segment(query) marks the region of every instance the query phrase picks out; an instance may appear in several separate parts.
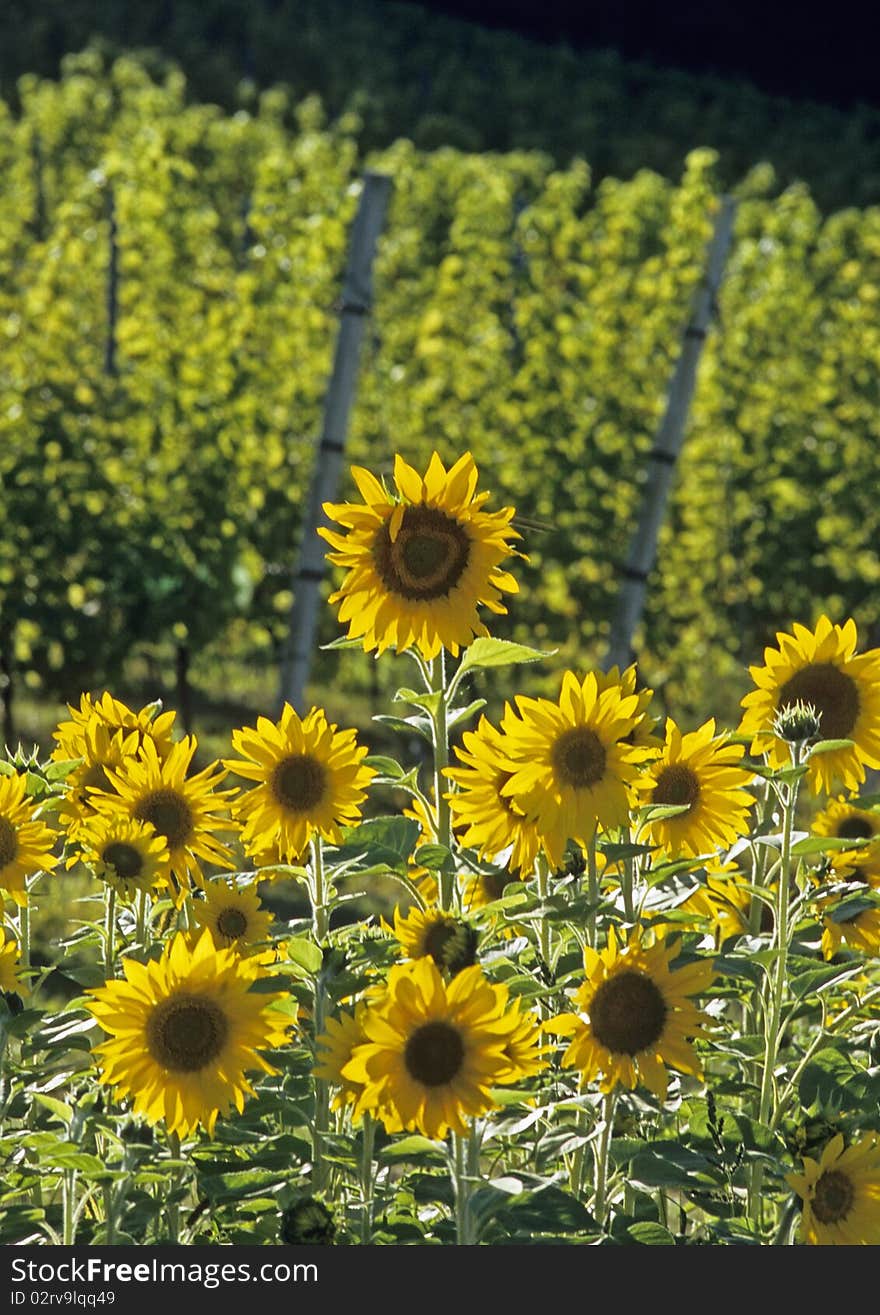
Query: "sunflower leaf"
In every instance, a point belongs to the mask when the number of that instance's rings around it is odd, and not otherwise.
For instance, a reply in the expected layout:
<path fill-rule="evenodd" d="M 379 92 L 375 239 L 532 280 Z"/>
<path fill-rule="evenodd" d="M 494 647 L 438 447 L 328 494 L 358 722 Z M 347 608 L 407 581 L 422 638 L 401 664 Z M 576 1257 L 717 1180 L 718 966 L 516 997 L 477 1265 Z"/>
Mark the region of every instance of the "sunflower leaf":
<path fill-rule="evenodd" d="M 818 742 L 811 747 L 808 754 L 808 758 L 824 754 L 854 747 L 854 741 L 847 739 L 831 739 Z"/>
<path fill-rule="evenodd" d="M 516 664 L 536 662 L 554 655 L 559 650 L 540 651 L 518 643 L 494 638 L 477 638 L 466 650 L 460 666 L 457 675 L 476 668 L 493 668 Z"/>
<path fill-rule="evenodd" d="M 864 847 L 871 843 L 870 838 L 856 838 L 852 839 L 822 836 L 807 836 L 803 839 L 798 840 L 792 847 L 791 852 L 793 856 L 801 856 L 819 853 L 847 851 Z"/>

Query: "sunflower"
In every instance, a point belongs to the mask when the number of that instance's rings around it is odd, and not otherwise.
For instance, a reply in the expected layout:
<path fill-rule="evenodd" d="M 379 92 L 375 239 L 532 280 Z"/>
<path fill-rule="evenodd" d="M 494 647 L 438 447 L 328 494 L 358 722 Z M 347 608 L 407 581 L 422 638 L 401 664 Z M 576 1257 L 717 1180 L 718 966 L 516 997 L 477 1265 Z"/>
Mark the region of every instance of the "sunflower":
<path fill-rule="evenodd" d="M 645 948 L 637 932 L 621 950 L 612 926 L 605 951 L 583 950 L 586 980 L 574 997 L 579 1012 L 557 1016 L 544 1025 L 547 1031 L 572 1038 L 564 1054 L 561 1064 L 581 1070 L 581 1086 L 601 1076 L 600 1089 L 609 1092 L 619 1083 L 633 1090 L 640 1079 L 661 1101 L 666 1098 L 668 1079 L 665 1065 L 702 1078 L 701 1065 L 690 1043 L 692 1038 L 704 1036 L 708 1018 L 686 998 L 707 988 L 714 975 L 711 961 L 697 962 L 673 971 L 669 965 L 678 953 L 678 941 Z"/>
<path fill-rule="evenodd" d="M 842 748 L 810 757 L 808 775 L 813 792 L 832 793 L 836 779 L 848 790 L 856 790 L 865 777 L 865 766 L 880 768 L 880 648 L 856 656 L 857 632 L 853 619 L 836 626 L 823 614 L 813 632 L 795 622 L 793 635 L 777 632 L 778 647 L 764 649 L 765 666 L 749 668 L 757 688 L 744 697 L 740 732 L 752 736 L 752 755 L 768 754 L 772 767 L 790 766 L 790 746 L 771 729 L 778 712 L 798 702 L 813 706 L 819 717 L 819 735 L 825 740 L 852 739 L 852 748 Z"/>
<path fill-rule="evenodd" d="M 499 869 L 489 872 L 483 871 L 464 878 L 461 893 L 462 908 L 469 913 L 475 912 L 501 899 L 507 886 L 522 881 L 521 877 Z"/>
<path fill-rule="evenodd" d="M 13 940 L 7 940 L 2 926 L 0 926 L 0 991 L 21 995 L 28 994 L 28 987 L 18 979 L 16 969 L 18 958 L 18 944 Z"/>
<path fill-rule="evenodd" d="M 94 719 L 81 727 L 77 739 L 77 756 L 80 761 L 65 779 L 66 788 L 59 811 L 59 819 L 71 840 L 79 840 L 81 829 L 97 816 L 93 796 L 95 790 L 108 791 L 112 789 L 108 771 L 121 769 L 126 761 L 136 757 L 140 740 L 137 731 L 112 730 L 101 721 Z"/>
<path fill-rule="evenodd" d="M 53 869 L 60 859 L 51 853 L 58 837 L 52 829 L 36 817 L 38 807 L 27 798 L 25 776 L 13 775 L 0 777 L 0 891 L 6 891 L 19 907 L 27 904 L 26 879 L 37 872 Z"/>
<path fill-rule="evenodd" d="M 88 729 L 97 725 L 102 727 L 112 736 L 121 731 L 126 737 L 134 732 L 136 748 L 140 748 L 146 739 L 152 739 L 161 760 L 167 759 L 172 747 L 171 732 L 176 715 L 174 711 L 158 714 L 158 704 L 149 704 L 136 713 L 106 691 L 97 700 L 87 693 L 81 695 L 79 708 L 67 704 L 72 719 L 60 723 L 52 735 L 59 743 L 51 755 L 54 760 L 68 760 L 85 757 L 86 735 Z"/>
<path fill-rule="evenodd" d="M 864 907 L 868 900 L 859 900 L 858 885 L 864 890 L 867 883 L 853 872 L 843 869 L 838 874 L 843 880 L 853 882 L 854 886 L 849 889 L 842 888 L 843 900 L 840 893 L 818 900 L 818 907 L 823 916 L 821 946 L 824 957 L 830 960 L 836 955 L 843 945 L 869 956 L 876 957 L 880 948 L 880 907 L 874 904 Z"/>
<path fill-rule="evenodd" d="M 801 1240 L 811 1245 L 880 1245 L 880 1138 L 877 1133 L 871 1132 L 845 1150 L 843 1134 L 838 1134 L 825 1146 L 819 1162 L 804 1156 L 802 1173 L 786 1175 L 787 1184 L 801 1197 L 803 1208 L 801 1227 Z"/>
<path fill-rule="evenodd" d="M 195 942 L 178 932 L 159 960 L 143 964 L 129 958 L 123 961 L 124 978 L 88 992 L 95 999 L 88 1007 L 110 1039 L 94 1047 L 100 1068 L 100 1082 L 116 1089 L 116 1095 L 133 1097 L 134 1109 L 152 1125 L 164 1120 L 168 1131 L 185 1137 L 200 1124 L 211 1134 L 218 1114 L 243 1109 L 245 1095 L 254 1094 L 245 1071 L 276 1072 L 257 1051 L 285 1044 L 289 1021 L 273 1007 L 284 997 L 250 991 L 260 966 L 228 949 L 217 949 L 207 928 Z"/>
<path fill-rule="evenodd" d="M 191 907 L 197 926 L 208 928 L 218 948 L 232 947 L 241 952 L 268 939 L 273 915 L 262 908 L 256 890 L 252 887 L 237 888 L 222 879 L 207 884 L 205 900 L 194 900 Z"/>
<path fill-rule="evenodd" d="M 638 675 L 636 665 L 632 664 L 621 672 L 617 665 L 611 666 L 607 672 L 596 671 L 597 687 L 600 693 L 605 689 L 618 686 L 624 695 L 636 695 L 638 719 L 634 728 L 625 738 L 627 743 L 643 748 L 648 748 L 658 751 L 662 748 L 662 741 L 655 733 L 659 720 L 649 715 L 648 711 L 654 690 L 646 687 L 638 689 Z"/>
<path fill-rule="evenodd" d="M 331 604 L 340 603 L 339 622 L 349 624 L 349 638 L 362 638 L 364 651 L 417 647 L 427 661 L 446 648 L 455 656 L 476 637 L 488 634 L 476 611 L 480 603 L 496 614 L 507 613 L 500 594 L 519 591 L 516 580 L 498 566 L 515 551 L 509 541 L 520 537 L 510 524 L 515 511 L 509 507 L 490 514 L 482 509 L 489 493 L 476 493 L 478 474 L 472 455 L 466 452 L 448 471 L 435 451 L 423 478 L 398 455 L 395 459 L 394 477 L 397 493 L 391 496 L 369 471 L 355 466 L 351 471 L 364 502 L 360 504 L 324 504 L 324 513 L 347 529 L 345 535 L 321 526 L 317 532 L 334 548 L 327 560 L 348 570 L 340 589 L 329 597 Z"/>
<path fill-rule="evenodd" d="M 107 774 L 116 794 L 94 790 L 91 795 L 95 808 L 103 815 L 126 815 L 136 820 L 148 822 L 167 843 L 170 859 L 170 875 L 177 887 L 177 902 L 182 899 L 190 880 L 197 886 L 204 886 L 202 860 L 226 869 L 234 866 L 228 846 L 217 839 L 217 833 L 235 831 L 235 824 L 223 815 L 233 791 L 216 789 L 227 773 L 217 762 L 190 777 L 188 773 L 197 745 L 195 737 L 191 736 L 173 745 L 168 757 L 162 762 L 152 739 L 146 739 L 137 758 L 128 758 L 118 770 L 108 769 Z"/>
<path fill-rule="evenodd" d="M 815 817 L 811 828 L 814 834 L 839 839 L 870 840 L 870 844 L 849 850 L 834 850 L 829 855 L 831 866 L 836 872 L 846 868 L 852 872 L 851 880 L 861 879 L 873 886 L 880 886 L 880 812 L 872 811 L 858 807 L 858 801 L 839 797 L 831 802 Z"/>
<path fill-rule="evenodd" d="M 303 853 L 315 832 L 336 844 L 342 841 L 341 827 L 358 822 L 368 786 L 375 772 L 361 763 L 369 749 L 356 743 L 356 730 L 338 731 L 335 724 L 328 723 L 324 711 L 313 707 L 303 720 L 290 705 L 285 703 L 278 723 L 259 717 L 256 728 L 246 727 L 232 732 L 233 746 L 244 758 L 224 761 L 226 766 L 241 777 L 258 783 L 235 802 L 234 811 L 244 822 L 242 841 L 248 852 L 277 844 L 286 852 Z"/>
<path fill-rule="evenodd" d="M 511 868 L 528 876 L 532 872 L 540 844 L 540 838 L 534 821 L 529 820 L 515 799 L 503 793 L 511 778 L 511 773 L 505 765 L 505 737 L 483 716 L 476 731 L 465 731 L 462 737 L 463 747 L 455 746 L 455 752 L 463 767 L 446 768 L 446 775 L 460 788 L 446 796 L 462 845 L 477 850 L 480 857 L 493 861 L 510 851 L 507 861 Z"/>
<path fill-rule="evenodd" d="M 435 907 L 424 910 L 413 907 L 405 917 L 401 917 L 399 909 L 394 910 L 394 933 L 405 954 L 412 959 L 429 956 L 441 971 L 454 975 L 475 963 L 478 938 L 477 930 L 466 922 Z"/>
<path fill-rule="evenodd" d="M 687 811 L 649 821 L 644 827 L 650 842 L 662 848 L 671 856 L 693 856 L 730 845 L 748 831 L 747 816 L 755 801 L 746 788 L 754 777 L 738 765 L 745 751 L 742 745 L 727 743 L 724 736 L 715 734 L 715 721 L 711 718 L 696 731 L 683 735 L 671 719 L 666 720 L 666 744 L 658 758 L 651 761 L 638 785 L 643 804 L 687 807 Z"/>
<path fill-rule="evenodd" d="M 67 861 L 68 868 L 80 861 L 92 868 L 96 876 L 112 887 L 123 900 L 131 901 L 138 892 L 146 892 L 166 884 L 170 865 L 170 855 L 166 838 L 158 833 L 149 822 L 119 813 L 105 816 L 98 815 L 90 822 L 83 824 L 78 832 L 77 846 Z"/>
<path fill-rule="evenodd" d="M 606 829 L 627 823 L 630 801 L 629 788 L 635 784 L 639 764 L 649 757 L 652 750 L 627 744 L 625 738 L 635 730 L 641 715 L 638 696 L 624 694 L 618 683 L 600 690 L 596 673 L 589 673 L 581 683 L 571 672 L 565 672 L 559 702 L 517 696 L 518 717 L 508 705 L 501 723 L 505 737 L 506 767 L 511 776 L 501 793 L 513 798 L 535 824 L 552 867 L 561 868 L 568 840 L 588 845 L 598 827 Z"/>
<path fill-rule="evenodd" d="M 490 1089 L 495 1084 L 516 1081 L 521 1073 L 505 1048 L 523 1024 L 518 1010 L 508 1008 L 506 987 L 488 983 L 478 965 L 462 970 L 447 987 L 433 960 L 428 957 L 391 967 L 385 995 L 365 1011 L 362 1024 L 365 1042 L 354 1047 L 351 1059 L 341 1070 L 344 1078 L 363 1084 L 362 1107 L 375 1112 L 389 1130 L 418 1130 L 430 1138 L 442 1139 L 448 1129 L 463 1134 L 466 1130 L 465 1117 L 478 1115 L 495 1106 Z"/>
<path fill-rule="evenodd" d="M 360 1116 L 359 1106 L 366 1087 L 365 1083 L 352 1080 L 343 1074 L 343 1070 L 351 1059 L 356 1046 L 364 1044 L 366 1040 L 363 1030 L 363 1019 L 368 1006 L 363 1000 L 357 1004 L 353 1012 L 343 1011 L 338 1018 L 328 1018 L 325 1022 L 325 1031 L 315 1039 L 316 1050 L 320 1053 L 319 1061 L 313 1070 L 314 1076 L 339 1088 L 331 1103 L 331 1108 L 340 1110 L 352 1105 L 353 1118 L 357 1120 Z"/>

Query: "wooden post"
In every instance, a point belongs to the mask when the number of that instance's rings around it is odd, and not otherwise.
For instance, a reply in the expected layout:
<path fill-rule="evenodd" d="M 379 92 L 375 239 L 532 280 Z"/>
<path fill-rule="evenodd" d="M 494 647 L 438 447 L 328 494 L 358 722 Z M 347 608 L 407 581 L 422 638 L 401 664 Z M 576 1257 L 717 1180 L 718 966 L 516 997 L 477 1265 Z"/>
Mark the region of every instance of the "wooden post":
<path fill-rule="evenodd" d="M 694 391 L 699 360 L 716 305 L 726 259 L 731 243 L 736 204 L 732 197 L 723 197 L 708 250 L 706 277 L 701 282 L 694 299 L 690 320 L 684 332 L 681 351 L 669 389 L 666 408 L 654 446 L 649 455 L 649 473 L 637 527 L 626 563 L 621 572 L 623 579 L 611 628 L 604 668 L 616 665 L 622 668 L 633 660 L 632 640 L 643 613 L 648 578 L 655 563 L 659 533 L 664 517 L 675 466 L 682 446 L 689 407 Z"/>
<path fill-rule="evenodd" d="M 292 584 L 294 597 L 290 615 L 288 640 L 282 664 L 279 705 L 286 701 L 302 712 L 304 692 L 309 673 L 318 629 L 319 591 L 325 570 L 325 545 L 316 533 L 318 526 L 329 523 L 323 512 L 323 503 L 336 498 L 350 415 L 355 396 L 360 349 L 372 295 L 372 262 L 391 192 L 391 177 L 368 171 L 353 227 L 339 310 L 340 320 L 333 366 L 325 400 L 321 438 L 317 448 L 309 498 L 303 519 L 300 555 Z"/>

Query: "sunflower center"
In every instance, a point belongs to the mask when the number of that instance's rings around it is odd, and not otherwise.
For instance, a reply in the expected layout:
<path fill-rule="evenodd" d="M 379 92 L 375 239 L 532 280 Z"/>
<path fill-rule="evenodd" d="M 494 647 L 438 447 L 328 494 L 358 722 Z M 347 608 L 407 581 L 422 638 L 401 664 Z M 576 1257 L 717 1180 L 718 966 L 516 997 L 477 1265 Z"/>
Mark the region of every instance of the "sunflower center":
<path fill-rule="evenodd" d="M 120 879 L 126 881 L 135 879 L 141 875 L 144 865 L 143 855 L 132 845 L 119 841 L 113 841 L 105 847 L 102 856 L 104 862 L 113 868 Z"/>
<path fill-rule="evenodd" d="M 269 784 L 276 801 L 285 809 L 292 812 L 307 812 L 312 810 L 323 800 L 327 786 L 327 770 L 323 764 L 309 754 L 290 755 L 279 761 L 272 773 Z"/>
<path fill-rule="evenodd" d="M 471 540 L 462 523 L 438 509 L 421 505 L 406 507 L 396 540 L 392 542 L 387 522 L 377 534 L 373 549 L 374 566 L 386 589 L 407 599 L 425 601 L 448 596 L 459 582 L 470 560 Z"/>
<path fill-rule="evenodd" d="M 248 923 L 246 915 L 239 908 L 229 907 L 223 909 L 217 917 L 217 927 L 221 935 L 231 940 L 236 940 L 243 936 L 247 929 Z"/>
<path fill-rule="evenodd" d="M 837 1223 L 845 1219 L 852 1207 L 854 1200 L 854 1190 L 850 1178 L 839 1170 L 828 1170 L 823 1173 L 816 1182 L 812 1202 L 812 1210 L 817 1220 L 823 1224 Z"/>
<path fill-rule="evenodd" d="M 502 897 L 505 886 L 513 880 L 510 874 L 503 872 L 485 873 L 480 875 L 480 887 L 490 903 Z"/>
<path fill-rule="evenodd" d="M 430 1087 L 441 1086 L 453 1080 L 461 1070 L 465 1055 L 464 1045 L 459 1031 L 450 1024 L 439 1021 L 427 1023 L 416 1029 L 407 1041 L 404 1052 L 404 1062 L 410 1077 L 423 1085 Z"/>
<path fill-rule="evenodd" d="M 226 1014 L 213 1000 L 197 995 L 179 994 L 162 1001 L 153 1010 L 146 1024 L 147 1046 L 152 1057 L 157 1063 L 171 1071 L 196 1073 L 216 1060 L 223 1050 L 229 1031 L 229 1024 Z"/>
<path fill-rule="evenodd" d="M 820 715 L 820 733 L 824 739 L 849 738 L 860 712 L 858 688 L 852 678 L 832 663 L 811 663 L 793 675 L 780 689 L 777 701 L 777 711 L 797 702 L 812 705 Z"/>
<path fill-rule="evenodd" d="M 629 970 L 616 974 L 601 985 L 593 998 L 589 1011 L 592 1032 L 598 1041 L 612 1053 L 634 1055 L 656 1044 L 662 1035 L 668 1011 L 663 995 L 651 978 L 642 972 Z"/>
<path fill-rule="evenodd" d="M 445 967 L 445 956 L 444 952 L 450 941 L 456 937 L 456 923 L 437 920 L 429 926 L 424 937 L 424 952 L 431 957 L 438 966 Z"/>
<path fill-rule="evenodd" d="M 185 798 L 171 787 L 154 791 L 147 795 L 138 802 L 134 810 L 134 816 L 139 820 L 149 822 L 157 832 L 167 840 L 169 848 L 174 849 L 184 846 L 189 840 L 193 831 L 193 818 L 191 810 Z"/>
<path fill-rule="evenodd" d="M 676 763 L 664 767 L 658 776 L 651 803 L 660 805 L 694 807 L 700 798 L 700 787 L 698 779 L 692 769 L 684 764 Z"/>
<path fill-rule="evenodd" d="M 18 853 L 19 847 L 16 827 L 5 817 L 0 817 L 0 870 L 14 861 Z"/>
<path fill-rule="evenodd" d="M 868 820 L 854 816 L 850 816 L 840 821 L 836 829 L 835 833 L 838 838 L 870 838 L 873 834 L 873 830 Z"/>
<path fill-rule="evenodd" d="M 554 743 L 551 752 L 551 764 L 560 783 L 573 788 L 585 788 L 593 786 L 602 780 L 606 765 L 606 750 L 596 733 L 588 727 L 580 726 L 564 731 Z"/>

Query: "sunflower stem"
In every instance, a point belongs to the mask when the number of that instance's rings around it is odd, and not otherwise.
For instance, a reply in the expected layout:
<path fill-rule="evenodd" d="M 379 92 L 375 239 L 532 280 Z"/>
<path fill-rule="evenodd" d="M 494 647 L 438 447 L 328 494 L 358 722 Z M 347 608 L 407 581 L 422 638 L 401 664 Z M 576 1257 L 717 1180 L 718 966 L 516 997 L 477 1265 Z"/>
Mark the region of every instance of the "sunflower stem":
<path fill-rule="evenodd" d="M 595 949 L 597 940 L 596 911 L 599 901 L 599 881 L 597 857 L 597 833 L 594 829 L 587 848 L 588 868 L 588 897 L 591 908 L 587 918 L 587 940 L 590 947 Z"/>
<path fill-rule="evenodd" d="M 777 885 L 773 946 L 776 955 L 772 979 L 768 984 L 769 996 L 764 1015 L 764 1051 L 758 1113 L 758 1121 L 766 1126 L 775 1120 L 777 1097 L 775 1075 L 781 1031 L 781 1021 L 787 978 L 787 965 L 790 937 L 789 910 L 792 834 L 800 782 L 797 778 L 780 792 L 783 814 L 782 844 Z M 757 1227 L 761 1227 L 763 1171 L 759 1164 L 752 1169 L 749 1184 L 749 1213 Z M 792 749 L 793 765 L 800 765 L 800 745 Z"/>
<path fill-rule="evenodd" d="M 327 900 L 327 886 L 323 858 L 322 838 L 316 833 L 311 840 L 312 864 L 312 879 L 310 890 L 312 900 L 313 930 L 316 941 L 320 946 L 326 940 L 329 930 L 329 920 L 330 906 Z"/>
<path fill-rule="evenodd" d="M 27 886 L 25 892 L 25 903 L 18 907 L 18 932 L 20 965 L 22 969 L 30 968 L 30 912 L 29 908 Z"/>
<path fill-rule="evenodd" d="M 169 1242 L 176 1245 L 179 1240 L 180 1225 L 179 1206 L 172 1190 L 168 1199 L 166 1213 L 169 1235 Z M 179 1160 L 181 1156 L 180 1135 L 174 1131 L 168 1131 L 168 1143 L 170 1155 L 173 1160 Z"/>
<path fill-rule="evenodd" d="M 609 1153 L 616 1098 L 616 1087 L 605 1094 L 603 1113 L 603 1123 L 595 1159 L 595 1187 L 593 1207 L 593 1214 L 598 1224 L 604 1229 L 607 1206 L 606 1195 Z"/>
<path fill-rule="evenodd" d="M 376 1124 L 370 1113 L 366 1111 L 363 1116 L 360 1161 L 361 1214 L 360 1225 L 360 1239 L 362 1244 L 369 1244 L 372 1236 L 373 1218 L 374 1170 L 373 1160 Z"/>
<path fill-rule="evenodd" d="M 115 935 L 116 891 L 108 885 L 105 889 L 105 975 L 108 979 L 113 976 L 115 951 Z"/>
<path fill-rule="evenodd" d="M 474 1245 L 476 1241 L 473 1215 L 470 1205 L 474 1182 L 479 1179 L 479 1160 L 480 1140 L 476 1125 L 472 1123 L 469 1135 L 452 1134 L 455 1196 L 456 1210 L 456 1241 L 458 1245 Z"/>
<path fill-rule="evenodd" d="M 552 949 L 550 924 L 546 917 L 541 917 L 538 921 L 538 928 L 539 950 L 541 957 L 548 970 L 552 970 Z M 546 903 L 550 893 L 550 883 L 549 862 L 542 851 L 538 856 L 537 869 L 538 894 L 541 902 Z"/>
<path fill-rule="evenodd" d="M 145 890 L 138 890 L 136 905 L 136 927 L 135 938 L 137 949 L 146 955 L 148 950 L 147 937 L 148 915 L 148 904 L 149 896 Z"/>
<path fill-rule="evenodd" d="M 70 1246 L 74 1245 L 76 1226 L 75 1201 L 76 1170 L 64 1169 L 62 1175 L 62 1245 Z"/>
<path fill-rule="evenodd" d="M 627 923 L 632 925 L 636 922 L 634 903 L 634 875 L 633 860 L 630 855 L 624 859 L 621 877 L 621 888 L 624 906 L 624 915 Z M 621 831 L 621 840 L 626 844 L 630 843 L 631 834 L 628 826 Z"/>
<path fill-rule="evenodd" d="M 437 843 L 451 850 L 451 818 L 448 800 L 444 797 L 448 784 L 444 773 L 449 764 L 448 713 L 448 691 L 446 685 L 446 671 L 445 650 L 441 650 L 439 656 L 432 665 L 432 691 L 438 694 L 437 706 L 432 717 L 435 781 L 435 798 L 437 825 Z M 452 911 L 454 886 L 454 871 L 445 866 L 438 871 L 439 905 L 442 911 Z"/>

